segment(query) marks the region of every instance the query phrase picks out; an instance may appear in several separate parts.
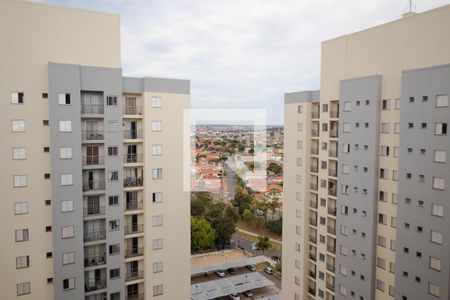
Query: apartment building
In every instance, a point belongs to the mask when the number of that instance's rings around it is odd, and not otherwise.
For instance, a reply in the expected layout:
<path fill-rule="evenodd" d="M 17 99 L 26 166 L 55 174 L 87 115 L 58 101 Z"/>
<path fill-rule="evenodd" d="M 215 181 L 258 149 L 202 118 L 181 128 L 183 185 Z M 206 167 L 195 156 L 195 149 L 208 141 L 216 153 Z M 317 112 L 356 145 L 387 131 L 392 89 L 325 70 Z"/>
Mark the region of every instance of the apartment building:
<path fill-rule="evenodd" d="M 450 6 L 445 6 L 430 11 L 405 15 L 399 20 L 323 42 L 322 47 L 320 91 L 305 91 L 285 94 L 285 150 L 283 240 L 283 299 L 357 299 L 361 300 L 378 299 L 412 300 L 431 299 L 449 299 L 450 265 L 450 221 L 449 186 L 450 178 L 448 125 L 450 121 L 449 99 L 450 87 Z"/>
<path fill-rule="evenodd" d="M 18 1 L 0 0 L 1 71 L 0 90 L 3 99 L 0 112 L 2 121 L 0 150 L 2 171 L 0 185 L 5 199 L 1 203 L 2 229 L 1 281 L 2 299 L 182 299 L 189 295 L 190 271 L 189 194 L 182 189 L 182 111 L 189 107 L 190 84 L 188 80 L 153 78 L 136 78 L 123 76 L 120 59 L 120 19 L 117 15 Z"/>

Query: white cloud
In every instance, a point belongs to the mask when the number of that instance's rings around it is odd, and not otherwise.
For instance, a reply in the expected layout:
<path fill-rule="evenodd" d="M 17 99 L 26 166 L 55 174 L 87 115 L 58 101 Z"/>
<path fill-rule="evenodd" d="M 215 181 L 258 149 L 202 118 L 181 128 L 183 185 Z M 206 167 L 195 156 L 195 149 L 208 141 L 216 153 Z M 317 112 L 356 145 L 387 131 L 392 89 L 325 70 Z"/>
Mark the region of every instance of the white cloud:
<path fill-rule="evenodd" d="M 319 87 L 320 64 L 320 45 L 321 41 L 400 18 L 407 9 L 408 0 L 373 0 L 369 1 L 353 0 L 204 0 L 94 0 L 79 1 L 71 0 L 46 0 L 53 3 L 116 12 L 122 15 L 122 59 L 125 74 L 182 78 L 191 79 L 192 93 L 192 106 L 197 107 L 240 107 L 267 108 L 269 112 L 269 123 L 282 123 L 283 93 L 305 89 L 315 89 Z M 450 0 L 416 1 L 418 11 L 427 10 L 450 2 Z"/>

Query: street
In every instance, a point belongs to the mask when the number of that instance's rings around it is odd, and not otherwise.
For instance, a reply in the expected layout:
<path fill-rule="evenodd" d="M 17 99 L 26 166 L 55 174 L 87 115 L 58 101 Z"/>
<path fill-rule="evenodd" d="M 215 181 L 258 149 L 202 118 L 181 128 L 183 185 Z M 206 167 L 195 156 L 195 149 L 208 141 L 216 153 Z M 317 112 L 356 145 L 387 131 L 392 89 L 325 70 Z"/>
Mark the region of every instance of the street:
<path fill-rule="evenodd" d="M 238 246 L 237 247 L 245 250 L 253 254 L 253 256 L 263 255 L 267 257 L 271 258 L 274 256 L 281 257 L 281 252 L 276 249 L 271 248 L 271 249 L 264 251 L 264 252 L 260 250 L 254 250 L 252 249 L 252 245 L 254 242 L 250 240 L 235 234 L 234 236 L 233 234 L 232 240 L 236 242 L 234 243 Z"/>

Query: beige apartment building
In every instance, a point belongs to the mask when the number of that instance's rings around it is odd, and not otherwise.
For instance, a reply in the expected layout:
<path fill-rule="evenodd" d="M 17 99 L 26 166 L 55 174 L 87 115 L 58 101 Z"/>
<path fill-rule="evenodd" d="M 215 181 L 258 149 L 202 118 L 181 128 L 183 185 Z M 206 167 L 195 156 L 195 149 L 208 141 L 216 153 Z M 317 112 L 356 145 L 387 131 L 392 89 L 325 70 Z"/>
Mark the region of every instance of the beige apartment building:
<path fill-rule="evenodd" d="M 322 47 L 320 91 L 308 91 L 285 94 L 285 159 L 283 237 L 283 299 L 357 299 L 361 300 L 382 299 L 409 300 L 436 299 L 450 299 L 450 216 L 449 187 L 450 178 L 448 125 L 450 121 L 449 99 L 450 89 L 450 5 L 425 12 L 408 14 L 395 21 L 323 42 Z"/>
<path fill-rule="evenodd" d="M 190 84 L 188 80 L 126 77 L 122 76 L 120 50 L 120 17 L 116 15 L 20 1 L 0 0 L 0 92 L 2 99 L 0 113 L 0 155 L 3 172 L 0 176 L 0 186 L 3 196 L 0 206 L 2 225 L 0 230 L 2 239 L 0 285 L 3 299 L 185 299 L 190 294 L 190 241 L 189 194 L 182 189 L 182 126 L 183 110 L 189 107 Z"/>

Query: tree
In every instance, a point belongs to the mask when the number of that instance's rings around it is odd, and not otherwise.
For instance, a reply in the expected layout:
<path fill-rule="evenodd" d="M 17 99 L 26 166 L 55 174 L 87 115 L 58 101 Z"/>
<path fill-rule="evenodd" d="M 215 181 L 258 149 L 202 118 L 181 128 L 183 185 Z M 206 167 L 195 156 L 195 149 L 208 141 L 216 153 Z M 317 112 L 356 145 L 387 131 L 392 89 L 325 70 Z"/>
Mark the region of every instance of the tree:
<path fill-rule="evenodd" d="M 215 230 L 211 226 L 209 222 L 203 219 L 199 219 L 191 216 L 191 252 L 196 253 L 194 252 L 209 250 L 213 248 L 217 234 Z"/>
<path fill-rule="evenodd" d="M 264 195 L 264 198 L 266 198 L 267 206 L 268 210 L 270 210 L 272 214 L 272 220 L 274 220 L 275 216 L 276 213 L 281 206 L 280 198 L 280 194 L 281 195 L 279 191 L 275 189 L 274 189 Z"/>
<path fill-rule="evenodd" d="M 206 211 L 205 218 L 210 222 L 212 227 L 217 233 L 215 241 L 216 246 L 220 248 L 224 248 L 224 246 L 230 243 L 231 237 L 235 232 L 236 228 L 236 224 L 239 218 L 238 209 L 229 205 L 225 205 L 222 201 L 218 203 L 215 203 L 209 206 L 208 210 Z"/>
<path fill-rule="evenodd" d="M 264 227 L 268 229 L 271 232 L 280 235 L 282 234 L 282 221 L 281 217 L 279 220 L 265 222 Z"/>
<path fill-rule="evenodd" d="M 232 201 L 233 206 L 237 207 L 239 212 L 239 215 L 242 216 L 245 210 L 250 208 L 252 201 L 253 203 L 253 199 L 242 187 L 238 186 L 235 189 L 235 195 Z"/>
<path fill-rule="evenodd" d="M 277 175 L 281 175 L 283 172 L 283 171 L 282 167 L 278 164 L 274 162 L 270 162 L 269 166 L 267 167 L 267 171 L 269 171 Z"/>
<path fill-rule="evenodd" d="M 209 194 L 205 193 L 198 193 L 192 195 L 191 204 L 191 215 L 194 216 L 199 217 L 203 217 L 208 208 L 211 204 L 212 200 Z"/>
<path fill-rule="evenodd" d="M 254 212 L 253 212 L 249 209 L 245 209 L 245 210 L 242 215 L 242 220 L 247 223 L 253 223 L 255 216 L 254 217 Z"/>
<path fill-rule="evenodd" d="M 263 253 L 271 248 L 271 245 L 268 237 L 266 236 L 259 236 L 258 239 L 258 243 L 257 241 L 256 246 L 257 250 L 259 250 L 263 251 Z"/>
<path fill-rule="evenodd" d="M 239 152 L 243 152 L 245 150 L 245 146 L 241 144 L 239 144 L 238 149 Z"/>
<path fill-rule="evenodd" d="M 281 261 L 277 261 L 275 265 L 275 271 L 281 273 L 282 273 L 282 263 Z"/>
<path fill-rule="evenodd" d="M 268 198 L 266 197 L 264 197 L 260 200 L 255 202 L 255 209 L 261 213 L 263 216 L 265 221 L 266 219 L 267 221 L 267 217 L 269 208 L 268 203 Z"/>

